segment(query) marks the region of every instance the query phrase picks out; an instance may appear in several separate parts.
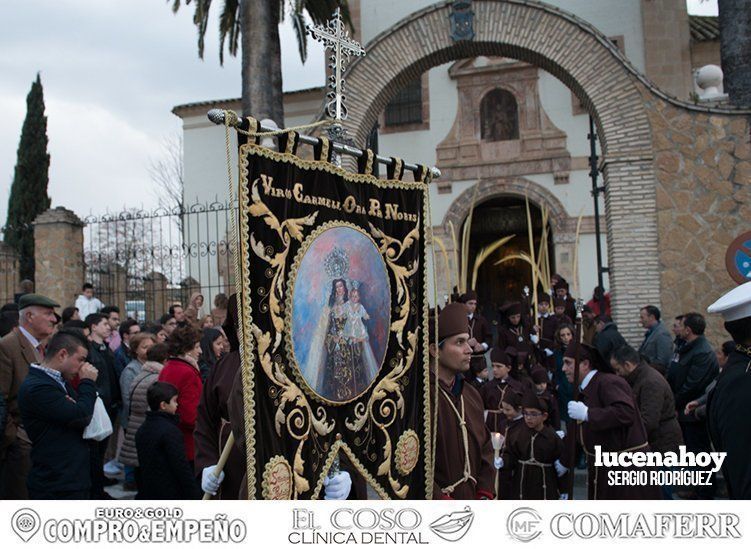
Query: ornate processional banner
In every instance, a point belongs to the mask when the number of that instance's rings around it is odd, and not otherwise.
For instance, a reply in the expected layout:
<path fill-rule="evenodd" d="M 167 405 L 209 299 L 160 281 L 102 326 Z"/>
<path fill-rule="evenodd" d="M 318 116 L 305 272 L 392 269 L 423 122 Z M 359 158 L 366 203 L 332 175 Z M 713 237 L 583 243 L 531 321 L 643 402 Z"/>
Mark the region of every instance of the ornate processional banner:
<path fill-rule="evenodd" d="M 249 498 L 278 499 L 322 499 L 324 480 L 338 455 L 340 468 L 365 479 L 381 498 L 424 499 L 432 490 L 428 371 L 427 359 L 426 238 L 428 169 L 424 167 L 416 182 L 402 181 L 403 163 L 397 159 L 386 180 L 372 176 L 373 154 L 368 150 L 356 175 L 330 164 L 331 146 L 325 139 L 315 152 L 315 160 L 303 160 L 295 155 L 297 136 L 293 133 L 278 137 L 280 153 L 240 139 L 240 228 L 245 419 Z"/>

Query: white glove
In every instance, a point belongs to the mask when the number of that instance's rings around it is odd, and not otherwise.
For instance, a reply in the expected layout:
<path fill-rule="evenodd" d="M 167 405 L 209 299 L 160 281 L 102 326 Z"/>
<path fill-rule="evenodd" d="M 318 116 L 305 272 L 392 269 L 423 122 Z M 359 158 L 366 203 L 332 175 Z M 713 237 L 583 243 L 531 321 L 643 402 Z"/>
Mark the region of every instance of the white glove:
<path fill-rule="evenodd" d="M 575 401 L 570 401 L 568 404 L 568 413 L 569 417 L 575 420 L 588 421 L 588 408 L 583 402 Z"/>
<path fill-rule="evenodd" d="M 530 337 L 531 342 L 536 345 L 539 341 L 539 336 L 536 334 L 531 334 Z"/>
<path fill-rule="evenodd" d="M 564 494 L 560 494 L 559 500 L 568 500 L 569 498 L 568 493 L 562 493 Z"/>
<path fill-rule="evenodd" d="M 556 432 L 557 436 L 559 436 L 559 438 L 564 439 L 565 437 L 565 433 L 563 430 L 559 430 L 557 431 Z"/>
<path fill-rule="evenodd" d="M 323 499 L 327 500 L 346 500 L 351 492 L 352 482 L 350 475 L 347 471 L 341 471 L 332 477 L 327 476 L 324 479 L 325 494 Z"/>
<path fill-rule="evenodd" d="M 560 477 L 564 475 L 568 472 L 568 468 L 567 468 L 561 464 L 560 460 L 556 460 L 554 463 L 554 467 L 558 476 Z"/>
<path fill-rule="evenodd" d="M 543 350 L 545 351 L 544 352 L 547 357 L 550 357 L 554 355 L 554 352 L 551 350 L 547 348 Z"/>
<path fill-rule="evenodd" d="M 203 469 L 202 474 L 201 487 L 203 492 L 211 494 L 212 496 L 216 495 L 222 482 L 225 478 L 225 474 L 222 470 L 217 478 L 214 473 L 217 466 L 213 465 Z"/>
<path fill-rule="evenodd" d="M 495 468 L 499 470 L 503 468 L 504 465 L 504 461 L 502 457 L 496 457 L 498 458 L 494 458 L 494 464 Z"/>

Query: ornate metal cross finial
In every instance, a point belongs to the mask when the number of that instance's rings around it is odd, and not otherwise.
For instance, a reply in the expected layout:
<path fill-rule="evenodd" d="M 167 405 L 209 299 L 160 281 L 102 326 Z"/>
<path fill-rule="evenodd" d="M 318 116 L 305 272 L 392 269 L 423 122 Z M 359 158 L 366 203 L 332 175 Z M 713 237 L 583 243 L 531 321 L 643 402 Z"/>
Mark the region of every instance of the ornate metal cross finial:
<path fill-rule="evenodd" d="M 577 298 L 575 301 L 575 305 L 576 315 L 577 319 L 581 319 L 584 306 L 584 302 L 582 298 Z"/>
<path fill-rule="evenodd" d="M 332 50 L 329 66 L 333 72 L 330 76 L 328 86 L 330 90 L 327 94 L 328 102 L 326 106 L 327 113 L 337 123 L 347 119 L 347 110 L 344 104 L 345 100 L 344 92 L 345 88 L 345 80 L 343 76 L 346 69 L 347 58 L 351 55 L 360 56 L 365 55 L 365 51 L 358 42 L 351 39 L 342 21 L 340 10 L 338 7 L 333 18 L 324 26 L 308 26 L 307 31 L 315 39 L 322 43 L 327 50 Z"/>

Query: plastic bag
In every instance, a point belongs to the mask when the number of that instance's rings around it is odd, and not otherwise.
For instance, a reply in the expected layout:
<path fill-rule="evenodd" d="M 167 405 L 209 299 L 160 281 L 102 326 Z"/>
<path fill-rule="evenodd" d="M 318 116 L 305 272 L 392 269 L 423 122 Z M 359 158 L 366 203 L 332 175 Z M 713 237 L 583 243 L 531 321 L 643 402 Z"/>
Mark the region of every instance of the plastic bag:
<path fill-rule="evenodd" d="M 113 433 L 113 427 L 102 400 L 98 395 L 95 402 L 93 415 L 91 421 L 85 429 L 83 434 L 83 438 L 98 441 L 102 441 Z"/>

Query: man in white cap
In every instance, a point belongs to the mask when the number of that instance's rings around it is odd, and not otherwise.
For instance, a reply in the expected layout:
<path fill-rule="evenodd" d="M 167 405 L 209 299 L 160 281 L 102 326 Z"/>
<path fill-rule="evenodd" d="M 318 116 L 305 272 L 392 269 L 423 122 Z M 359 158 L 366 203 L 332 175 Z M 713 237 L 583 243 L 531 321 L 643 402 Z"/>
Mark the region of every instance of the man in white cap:
<path fill-rule="evenodd" d="M 733 499 L 751 499 L 751 461 L 749 457 L 751 450 L 751 281 L 732 289 L 708 308 L 708 312 L 722 314 L 725 321 L 724 326 L 737 346 L 730 355 L 714 390 L 710 393 L 707 406 L 707 414 L 710 437 L 715 450 L 728 453 L 721 469 L 728 486 L 729 495 Z"/>

